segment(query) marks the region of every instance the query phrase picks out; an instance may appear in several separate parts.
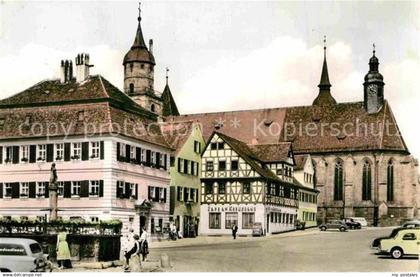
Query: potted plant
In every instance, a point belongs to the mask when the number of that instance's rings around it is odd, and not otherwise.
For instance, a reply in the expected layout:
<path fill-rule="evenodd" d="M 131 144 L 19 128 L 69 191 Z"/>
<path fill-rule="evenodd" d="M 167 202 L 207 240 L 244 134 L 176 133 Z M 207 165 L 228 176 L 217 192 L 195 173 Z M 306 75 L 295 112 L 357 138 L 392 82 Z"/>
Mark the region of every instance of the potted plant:
<path fill-rule="evenodd" d="M 78 160 L 81 158 L 77 155 L 75 155 L 70 158 L 73 160 Z"/>
<path fill-rule="evenodd" d="M 133 158 L 129 161 L 134 164 L 138 162 L 137 161 L 135 158 Z"/>
<path fill-rule="evenodd" d="M 28 162 L 28 158 L 24 157 L 20 160 L 23 162 Z"/>
<path fill-rule="evenodd" d="M 99 157 L 93 154 L 89 157 L 92 159 L 98 158 Z"/>
<path fill-rule="evenodd" d="M 5 161 L 5 163 L 10 163 L 11 162 L 10 158 L 6 158 Z"/>
<path fill-rule="evenodd" d="M 45 195 L 45 193 L 37 193 L 36 196 L 40 198 L 40 197 L 44 197 Z"/>
<path fill-rule="evenodd" d="M 61 156 L 57 156 L 56 159 L 56 161 L 61 161 L 62 159 L 62 157 Z"/>
<path fill-rule="evenodd" d="M 39 157 L 38 156 L 37 161 L 44 161 L 46 160 L 41 157 Z"/>

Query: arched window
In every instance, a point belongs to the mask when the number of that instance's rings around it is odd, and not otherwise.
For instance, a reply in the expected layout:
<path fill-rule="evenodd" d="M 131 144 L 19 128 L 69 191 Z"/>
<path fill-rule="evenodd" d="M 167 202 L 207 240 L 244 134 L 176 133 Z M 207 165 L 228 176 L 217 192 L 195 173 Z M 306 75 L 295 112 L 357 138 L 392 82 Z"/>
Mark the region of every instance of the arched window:
<path fill-rule="evenodd" d="M 344 181 L 343 170 L 343 166 L 342 161 L 337 161 L 335 165 L 334 178 L 334 200 L 343 200 L 343 187 Z"/>
<path fill-rule="evenodd" d="M 135 84 L 131 83 L 130 82 L 129 89 L 130 94 L 133 94 L 134 92 L 134 85 Z"/>
<path fill-rule="evenodd" d="M 155 112 L 155 105 L 153 103 L 151 106 L 151 111 L 154 112 Z"/>
<path fill-rule="evenodd" d="M 362 200 L 371 200 L 371 188 L 372 180 L 371 175 L 372 177 L 371 170 L 371 163 L 370 165 L 369 161 L 365 161 L 363 165 L 363 169 L 362 192 Z"/>
<path fill-rule="evenodd" d="M 394 167 L 393 162 L 391 159 L 388 163 L 387 170 L 387 201 L 394 201 Z"/>

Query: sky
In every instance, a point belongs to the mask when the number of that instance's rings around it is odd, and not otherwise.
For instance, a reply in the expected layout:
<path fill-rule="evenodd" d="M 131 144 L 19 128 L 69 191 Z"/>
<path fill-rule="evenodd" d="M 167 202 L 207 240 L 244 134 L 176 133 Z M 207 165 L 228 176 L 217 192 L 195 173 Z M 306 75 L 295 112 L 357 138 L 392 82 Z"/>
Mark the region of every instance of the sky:
<path fill-rule="evenodd" d="M 310 105 L 317 94 L 323 56 L 323 35 L 327 36 L 327 57 L 332 94 L 338 102 L 363 101 L 363 77 L 368 72 L 368 61 L 372 54 L 372 44 L 376 43 L 376 52 L 385 84 L 385 97 L 389 102 L 410 151 L 415 157 L 420 158 L 420 129 L 416 120 L 420 117 L 420 94 L 415 83 L 420 75 L 420 2 L 385 1 L 288 2 L 278 1 L 193 1 L 142 1 L 142 29 L 146 40 L 153 38 L 156 63 L 155 74 L 155 90 L 162 91 L 165 84 L 165 68 L 169 67 L 169 84 L 181 113 L 191 113 L 304 105 Z M 60 59 L 73 59 L 80 52 L 89 53 L 93 66 L 91 74 L 100 74 L 119 88 L 123 87 L 122 58 L 132 45 L 137 25 L 138 3 L 134 1 L 69 1 L 47 2 L 0 1 L 0 99 L 17 93 L 45 79 L 58 78 Z"/>

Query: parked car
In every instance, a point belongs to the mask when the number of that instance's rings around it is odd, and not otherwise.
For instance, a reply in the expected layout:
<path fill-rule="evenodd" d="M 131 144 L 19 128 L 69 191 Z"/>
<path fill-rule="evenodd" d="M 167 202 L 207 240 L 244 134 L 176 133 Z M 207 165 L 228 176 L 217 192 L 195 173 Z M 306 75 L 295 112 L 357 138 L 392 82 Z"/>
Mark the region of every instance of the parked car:
<path fill-rule="evenodd" d="M 362 227 L 366 227 L 368 224 L 365 218 L 361 217 L 350 217 L 348 218 L 355 220 L 353 221 L 358 222 L 360 223 Z"/>
<path fill-rule="evenodd" d="M 47 262 L 42 250 L 42 248 L 40 244 L 34 240 L 30 239 L 18 238 L 0 238 L 0 272 L 37 272 L 44 271 L 47 264 Z"/>
<path fill-rule="evenodd" d="M 371 246 L 372 249 L 379 249 L 381 240 L 385 239 L 394 238 L 399 231 L 405 229 L 401 227 L 399 227 L 394 229 L 393 229 L 391 233 L 387 236 L 379 237 L 373 240 Z"/>
<path fill-rule="evenodd" d="M 361 229 L 362 227 L 361 223 L 359 222 L 354 221 L 354 219 L 350 218 L 344 218 L 343 220 L 345 224 L 346 224 L 349 229 Z"/>
<path fill-rule="evenodd" d="M 382 239 L 380 242 L 379 253 L 391 255 L 394 259 L 398 259 L 404 256 L 419 256 L 420 234 L 420 228 L 405 228 L 407 229 L 402 229 L 398 231 L 396 235 L 392 238 Z"/>
<path fill-rule="evenodd" d="M 262 223 L 258 222 L 257 222 L 253 224 L 252 232 L 252 236 L 263 236 L 263 232 Z"/>
<path fill-rule="evenodd" d="M 408 228 L 412 227 L 410 228 L 420 227 L 420 220 L 411 220 L 406 222 L 401 226 L 403 227 Z"/>
<path fill-rule="evenodd" d="M 347 231 L 347 226 L 343 221 L 339 220 L 332 220 L 320 225 L 319 227 L 321 231 L 325 231 L 329 229 L 337 229 L 341 231 L 342 232 Z"/>

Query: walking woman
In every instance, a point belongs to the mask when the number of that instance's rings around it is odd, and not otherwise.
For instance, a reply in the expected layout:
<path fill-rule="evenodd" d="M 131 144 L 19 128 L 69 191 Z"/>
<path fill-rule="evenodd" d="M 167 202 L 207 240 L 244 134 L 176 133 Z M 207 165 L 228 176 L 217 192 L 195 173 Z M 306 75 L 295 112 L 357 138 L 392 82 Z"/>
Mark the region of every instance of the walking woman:
<path fill-rule="evenodd" d="M 60 231 L 57 236 L 57 261 L 60 269 L 67 268 L 72 268 L 70 251 L 69 248 L 68 244 L 66 240 L 67 236 L 66 229 L 63 227 Z"/>

